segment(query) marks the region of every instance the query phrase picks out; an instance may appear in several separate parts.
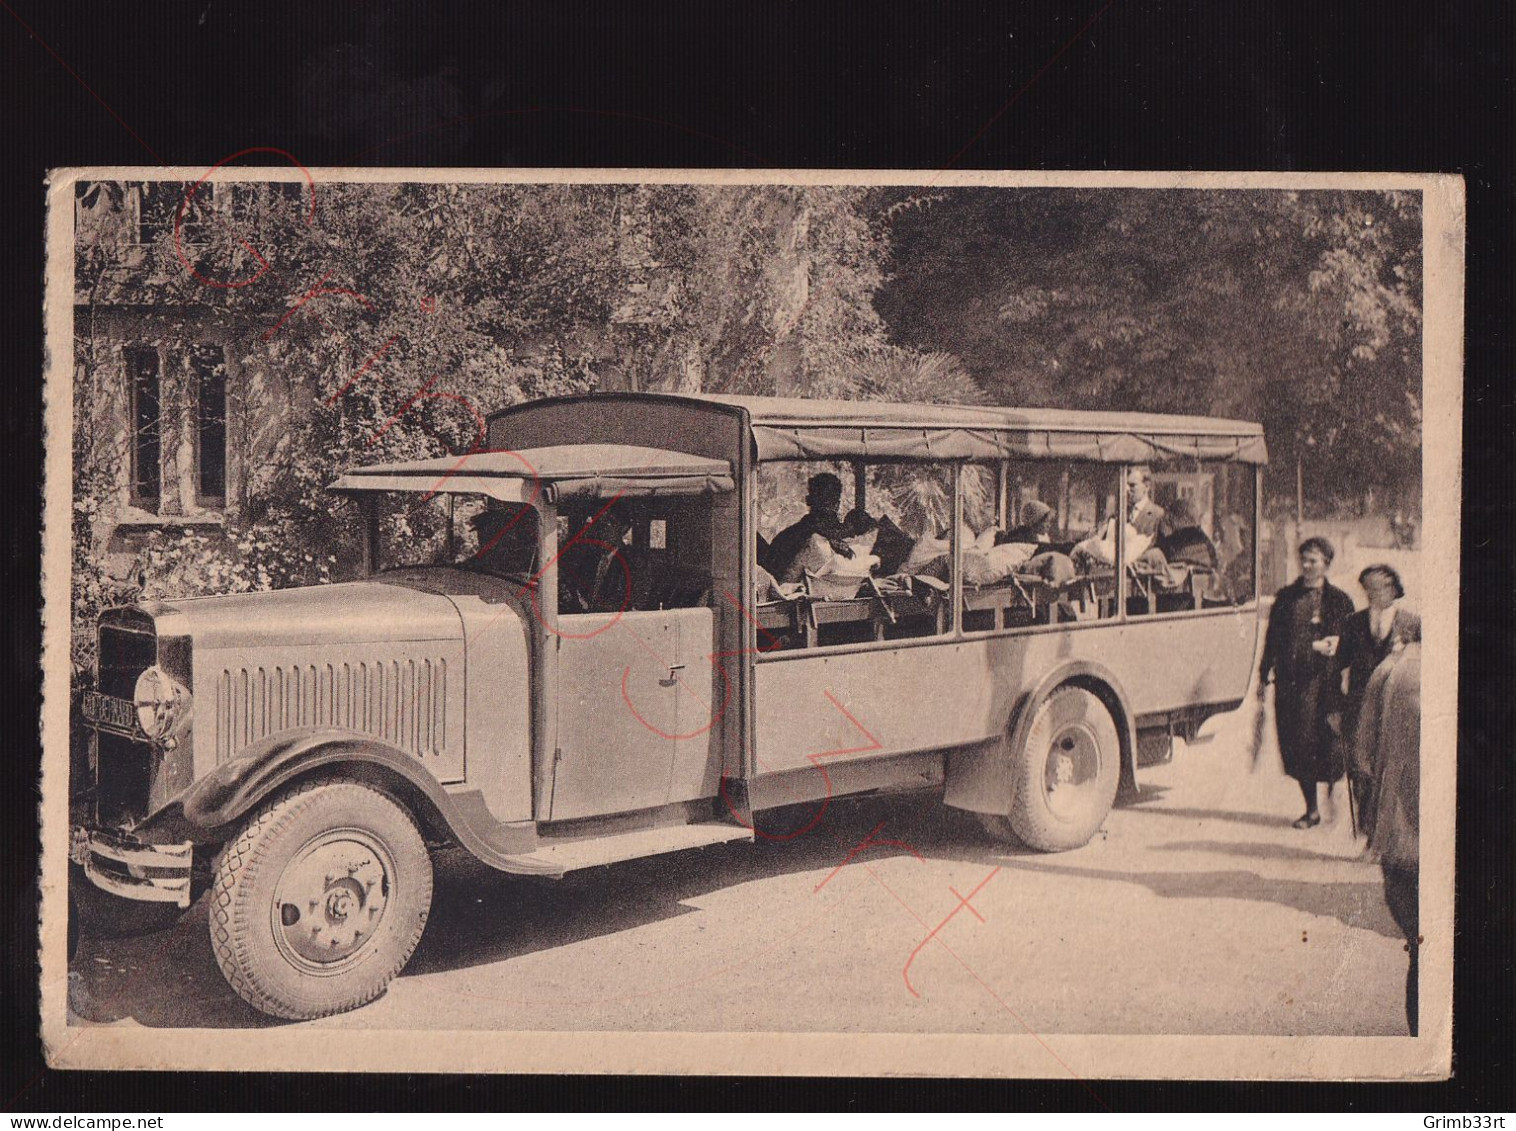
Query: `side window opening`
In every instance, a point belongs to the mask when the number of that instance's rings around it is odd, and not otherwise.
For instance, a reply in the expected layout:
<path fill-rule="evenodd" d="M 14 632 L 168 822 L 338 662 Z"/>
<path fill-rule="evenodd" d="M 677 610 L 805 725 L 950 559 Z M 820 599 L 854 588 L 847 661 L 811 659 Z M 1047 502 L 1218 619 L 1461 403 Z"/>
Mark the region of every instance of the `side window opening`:
<path fill-rule="evenodd" d="M 912 461 L 873 462 L 777 461 L 759 466 L 757 571 L 753 610 L 768 651 L 939 636 L 953 631 L 951 591 L 954 542 L 965 534 L 953 529 L 955 468 L 953 464 Z"/>
<path fill-rule="evenodd" d="M 1152 497 L 1162 516 L 1151 545 L 1129 556 L 1127 614 L 1137 616 L 1182 612 L 1247 603 L 1254 597 L 1253 539 L 1256 497 L 1252 466 L 1190 459 L 1159 462 L 1150 467 Z"/>
<path fill-rule="evenodd" d="M 559 517 L 559 610 L 563 615 L 701 607 L 712 603 L 712 500 L 709 495 L 616 501 L 608 507 L 603 499 L 572 504 Z"/>

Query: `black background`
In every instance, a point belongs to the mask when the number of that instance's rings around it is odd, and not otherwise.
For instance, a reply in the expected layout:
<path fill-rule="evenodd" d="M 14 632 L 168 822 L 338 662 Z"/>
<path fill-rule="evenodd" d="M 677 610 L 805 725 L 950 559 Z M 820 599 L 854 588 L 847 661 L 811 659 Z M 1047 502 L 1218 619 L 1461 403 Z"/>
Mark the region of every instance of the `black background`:
<path fill-rule="evenodd" d="M 1512 1108 L 1511 767 L 1513 625 L 1511 177 L 1512 19 L 1494 3 L 1380 5 L 1152 0 L 959 4 L 675 3 L 618 6 L 216 0 L 76 3 L 0 0 L 5 239 L 0 334 L 4 386 L 6 687 L 23 706 L 6 747 L 3 836 L 6 936 L 0 1102 L 6 1114 L 43 1111 L 275 1110 L 681 1106 L 741 1110 L 818 1106 L 895 1110 L 1014 1108 L 1499 1111 Z M 60 1073 L 43 1070 L 37 1036 L 36 902 L 40 509 L 44 177 L 49 167 L 116 164 L 205 166 L 248 146 L 281 146 L 309 165 L 1365 170 L 1462 172 L 1469 202 L 1454 1080 L 1436 1085 L 1163 1084 L 1050 1082 L 565 1080 L 508 1078 L 245 1076 Z"/>

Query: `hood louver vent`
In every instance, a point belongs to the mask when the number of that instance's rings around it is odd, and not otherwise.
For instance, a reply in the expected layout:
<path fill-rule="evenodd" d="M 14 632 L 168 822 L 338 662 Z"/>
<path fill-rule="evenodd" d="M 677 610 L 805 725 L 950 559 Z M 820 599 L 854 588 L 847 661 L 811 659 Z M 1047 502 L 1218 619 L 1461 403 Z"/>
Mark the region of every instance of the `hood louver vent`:
<path fill-rule="evenodd" d="M 294 728 L 325 726 L 369 735 L 430 763 L 455 751 L 461 755 L 461 735 L 449 735 L 448 691 L 449 666 L 446 658 L 434 656 L 384 660 L 221 668 L 216 685 L 215 757 L 218 765 L 232 758 L 249 745 L 269 735 Z"/>

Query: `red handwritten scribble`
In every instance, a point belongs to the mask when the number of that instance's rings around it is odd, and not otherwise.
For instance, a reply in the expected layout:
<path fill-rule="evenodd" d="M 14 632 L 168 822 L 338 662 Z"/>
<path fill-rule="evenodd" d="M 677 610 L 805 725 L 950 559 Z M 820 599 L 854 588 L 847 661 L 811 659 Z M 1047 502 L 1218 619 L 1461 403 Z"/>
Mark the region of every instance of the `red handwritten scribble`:
<path fill-rule="evenodd" d="M 836 698 L 829 689 L 824 689 L 825 697 L 869 740 L 867 745 L 829 750 L 807 755 L 807 759 L 822 776 L 825 791 L 818 809 L 807 824 L 794 832 L 783 834 L 770 834 L 745 821 L 728 794 L 727 775 L 723 772 L 719 781 L 719 794 L 738 823 L 750 829 L 760 838 L 778 841 L 790 840 L 809 832 L 817 826 L 826 812 L 834 792 L 833 781 L 821 760 L 884 749 L 877 738 L 852 715 Z"/>
<path fill-rule="evenodd" d="M 561 545 L 553 556 L 544 563 L 528 582 L 527 586 L 518 591 L 518 596 L 528 597 L 533 615 L 546 631 L 561 638 L 578 640 L 594 638 L 617 624 L 630 606 L 632 591 L 632 581 L 630 567 L 618 548 L 607 543 L 587 536 L 587 532 L 623 497 L 624 492 L 617 492 L 601 508 L 588 518 L 578 531 Z M 625 592 L 621 603 L 607 622 L 589 633 L 569 633 L 549 624 L 542 613 L 536 584 L 551 566 L 558 562 L 570 547 L 580 543 L 599 546 L 610 551 L 623 572 L 625 580 Z"/>
<path fill-rule="evenodd" d="M 921 995 L 912 984 L 910 978 L 910 967 L 919 954 L 960 911 L 966 908 L 982 923 L 986 921 L 970 901 L 987 885 L 991 882 L 1002 868 L 997 866 L 965 897 L 950 886 L 949 891 L 960 900 L 948 915 L 935 927 L 928 934 L 909 955 L 902 969 L 902 975 L 906 986 L 910 993 L 918 999 Z"/>
<path fill-rule="evenodd" d="M 210 167 L 186 192 L 175 214 L 173 232 L 174 247 L 177 258 L 194 279 L 208 286 L 219 289 L 237 289 L 248 286 L 262 279 L 272 268 L 267 258 L 245 239 L 238 239 L 239 243 L 260 265 L 258 270 L 249 278 L 227 282 L 208 278 L 200 273 L 183 251 L 182 230 L 185 211 L 200 187 L 217 171 L 231 162 L 252 154 L 274 154 L 290 162 L 305 178 L 309 191 L 309 206 L 304 223 L 308 228 L 314 224 L 316 204 L 315 181 L 308 168 L 286 150 L 274 147 L 250 147 L 228 156 Z"/>
<path fill-rule="evenodd" d="M 400 339 L 395 335 L 386 340 L 380 348 L 368 358 L 352 377 L 340 388 L 328 397 L 325 403 L 329 405 L 334 403 L 344 394 Z"/>
<path fill-rule="evenodd" d="M 867 836 L 849 851 L 843 861 L 822 881 L 813 888 L 813 894 L 817 893 L 842 871 L 857 856 L 871 848 L 890 846 L 904 849 L 922 863 L 926 862 L 924 856 L 914 847 L 906 842 L 890 839 L 874 839 L 887 822 L 881 821 Z"/>
<path fill-rule="evenodd" d="M 721 594 L 747 617 L 758 632 L 769 638 L 767 644 L 754 648 L 745 648 L 708 653 L 704 658 L 709 662 L 722 681 L 723 689 L 720 705 L 714 709 L 704 724 L 692 731 L 677 735 L 666 733 L 646 720 L 631 701 L 628 688 L 631 669 L 629 665 L 624 668 L 622 680 L 622 697 L 629 711 L 638 722 L 661 737 L 677 740 L 688 740 L 710 731 L 721 719 L 729 709 L 736 684 L 723 661 L 749 655 L 761 655 L 783 646 L 783 641 L 761 625 L 742 601 L 724 588 Z M 691 690 L 677 671 L 673 676 L 682 688 Z"/>
<path fill-rule="evenodd" d="M 280 328 L 303 307 L 315 298 L 327 295 L 339 295 L 355 298 L 369 310 L 373 310 L 373 304 L 368 298 L 360 293 L 347 288 L 323 286 L 333 273 L 329 271 L 320 278 L 315 286 L 307 290 L 294 304 L 273 326 L 262 335 L 263 341 L 270 341 Z"/>

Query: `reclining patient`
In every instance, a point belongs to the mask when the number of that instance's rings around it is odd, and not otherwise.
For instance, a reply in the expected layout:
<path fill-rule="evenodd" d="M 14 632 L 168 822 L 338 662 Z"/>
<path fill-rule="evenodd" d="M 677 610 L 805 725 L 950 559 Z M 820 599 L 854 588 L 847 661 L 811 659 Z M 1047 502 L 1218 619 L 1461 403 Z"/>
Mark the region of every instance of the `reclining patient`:
<path fill-rule="evenodd" d="M 1068 555 L 1052 548 L 1048 533 L 1054 513 L 1051 507 L 1035 499 L 1022 504 L 1019 524 L 1005 531 L 990 527 L 977 536 L 966 526 L 962 532 L 964 582 L 972 586 L 988 586 L 1004 581 L 1012 575 L 1033 576 L 1056 585 L 1075 577 L 1073 562 Z M 937 539 L 923 538 L 917 542 L 904 566 L 904 572 L 948 580 L 951 558 L 951 547 L 945 536 Z"/>
<path fill-rule="evenodd" d="M 1132 562 L 1145 553 L 1153 543 L 1165 511 L 1151 499 L 1151 475 L 1147 466 L 1132 466 L 1127 473 L 1129 507 L 1124 534 L 1127 559 Z M 1113 515 L 1102 533 L 1083 540 L 1075 546 L 1072 555 L 1077 565 L 1084 569 L 1103 566 L 1114 566 L 1116 555 L 1116 520 Z"/>
<path fill-rule="evenodd" d="M 1052 548 L 1049 533 L 1055 513 L 1051 507 L 1034 498 L 1021 505 L 1018 524 L 1005 531 L 993 530 L 981 534 L 972 551 L 965 555 L 965 581 L 971 584 L 991 584 L 1013 573 L 1037 577 L 1054 584 L 1069 580 L 1076 572 L 1068 555 Z M 985 580 L 976 580 L 983 573 Z"/>

